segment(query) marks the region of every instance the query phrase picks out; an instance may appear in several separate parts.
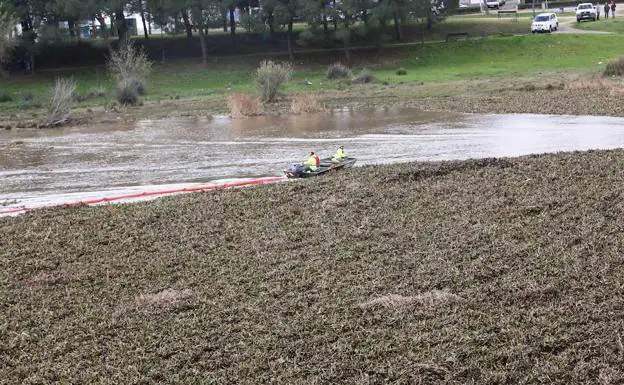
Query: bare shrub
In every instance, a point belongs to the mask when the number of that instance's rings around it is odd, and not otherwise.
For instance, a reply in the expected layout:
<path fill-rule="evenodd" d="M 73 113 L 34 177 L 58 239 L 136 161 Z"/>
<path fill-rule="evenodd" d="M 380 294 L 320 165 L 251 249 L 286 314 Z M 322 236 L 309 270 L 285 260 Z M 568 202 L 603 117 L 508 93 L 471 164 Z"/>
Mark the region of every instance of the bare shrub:
<path fill-rule="evenodd" d="M 609 76 L 623 76 L 624 74 L 624 56 L 621 56 L 607 63 L 604 73 L 604 75 Z"/>
<path fill-rule="evenodd" d="M 107 68 L 109 72 L 115 76 L 117 80 L 125 80 L 134 79 L 140 81 L 144 81 L 151 72 L 152 63 L 145 52 L 134 45 L 129 40 L 128 42 L 122 43 L 118 49 L 111 52 L 107 62 Z"/>
<path fill-rule="evenodd" d="M 292 70 L 292 66 L 288 63 L 275 63 L 271 61 L 263 61 L 257 71 L 258 90 L 262 101 L 265 102 L 272 102 L 276 97 L 281 87 L 289 80 Z"/>
<path fill-rule="evenodd" d="M 346 66 L 340 63 L 334 63 L 328 67 L 326 75 L 327 79 L 333 80 L 334 79 L 338 79 L 351 78 L 353 75 L 351 70 Z"/>
<path fill-rule="evenodd" d="M 290 111 L 292 114 L 313 113 L 323 111 L 324 109 L 319 103 L 315 94 L 309 93 L 303 94 L 297 94 L 292 96 L 291 101 Z"/>
<path fill-rule="evenodd" d="M 352 83 L 355 84 L 364 84 L 373 83 L 377 81 L 376 77 L 370 72 L 365 70 L 364 70 L 356 77 L 352 79 Z"/>
<path fill-rule="evenodd" d="M 384 295 L 360 304 L 362 309 L 383 307 L 381 308 L 398 309 L 403 309 L 412 306 L 420 306 L 426 308 L 434 308 L 444 304 L 457 301 L 459 297 L 447 291 L 433 290 L 414 296 L 404 296 L 393 294 Z"/>
<path fill-rule="evenodd" d="M 116 78 L 117 82 L 116 96 L 119 103 L 126 106 L 130 105 L 133 106 L 139 104 L 139 96 L 145 94 L 145 88 L 144 83 L 151 70 L 152 63 L 145 52 L 128 41 L 122 44 L 116 51 L 112 51 L 107 62 L 107 67 L 110 73 Z"/>
<path fill-rule="evenodd" d="M 76 89 L 76 82 L 72 79 L 58 77 L 53 88 L 48 107 L 48 113 L 43 124 L 45 126 L 56 126 L 67 122 L 70 116 L 72 107 L 74 102 L 74 96 Z"/>
<path fill-rule="evenodd" d="M 241 118 L 253 116 L 262 115 L 263 114 L 262 103 L 258 97 L 253 97 L 249 95 L 245 94 L 234 94 L 229 97 L 228 102 L 231 112 L 231 117 L 236 119 L 237 118 Z"/>

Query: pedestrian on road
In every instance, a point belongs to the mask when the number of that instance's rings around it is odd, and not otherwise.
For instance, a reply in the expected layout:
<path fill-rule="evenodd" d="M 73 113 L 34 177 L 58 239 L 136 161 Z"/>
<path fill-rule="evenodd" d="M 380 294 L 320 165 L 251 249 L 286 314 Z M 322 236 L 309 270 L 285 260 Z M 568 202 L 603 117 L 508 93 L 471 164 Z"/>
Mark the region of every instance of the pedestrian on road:
<path fill-rule="evenodd" d="M 604 9 L 604 16 L 605 20 L 608 19 L 609 16 L 609 12 L 610 8 L 608 2 L 605 2 Z"/>
<path fill-rule="evenodd" d="M 611 4 L 611 17 L 614 18 L 615 16 L 616 4 L 614 0 L 613 0 Z"/>

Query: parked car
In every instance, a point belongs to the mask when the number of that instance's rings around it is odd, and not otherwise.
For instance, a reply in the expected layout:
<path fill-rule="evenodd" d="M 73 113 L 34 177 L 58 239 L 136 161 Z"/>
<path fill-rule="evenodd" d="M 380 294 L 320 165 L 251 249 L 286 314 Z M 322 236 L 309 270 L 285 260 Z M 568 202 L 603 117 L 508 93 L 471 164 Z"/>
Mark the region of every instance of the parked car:
<path fill-rule="evenodd" d="M 495 8 L 497 9 L 501 7 L 505 4 L 506 0 L 487 0 L 486 3 L 488 8 Z"/>
<path fill-rule="evenodd" d="M 555 13 L 543 13 L 537 15 L 532 22 L 531 27 L 531 33 L 542 32 L 552 32 L 558 30 L 558 19 Z"/>
<path fill-rule="evenodd" d="M 582 3 L 577 6 L 576 11 L 576 18 L 578 23 L 582 20 L 590 20 L 597 21 L 597 11 L 592 3 Z"/>

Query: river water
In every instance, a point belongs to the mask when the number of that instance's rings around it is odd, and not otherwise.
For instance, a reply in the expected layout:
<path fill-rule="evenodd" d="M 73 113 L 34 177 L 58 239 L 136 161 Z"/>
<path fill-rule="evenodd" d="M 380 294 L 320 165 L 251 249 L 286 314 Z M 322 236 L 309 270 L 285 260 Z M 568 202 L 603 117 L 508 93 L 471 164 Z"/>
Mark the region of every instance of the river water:
<path fill-rule="evenodd" d="M 386 108 L 366 111 L 343 111 L 299 116 L 265 117 L 237 120 L 221 117 L 208 119 L 190 118 L 140 121 L 131 125 L 126 123 L 48 130 L 17 130 L 0 132 L 0 207 L 28 206 L 85 199 L 93 196 L 123 194 L 130 192 L 202 184 L 218 180 L 283 175 L 283 170 L 312 151 L 328 157 L 342 143 L 348 155 L 358 158 L 357 165 L 426 160 L 435 160 L 509 156 L 559 151 L 615 148 L 624 146 L 624 119 L 612 117 L 530 115 L 526 114 L 488 115 L 427 113 L 407 108 Z"/>

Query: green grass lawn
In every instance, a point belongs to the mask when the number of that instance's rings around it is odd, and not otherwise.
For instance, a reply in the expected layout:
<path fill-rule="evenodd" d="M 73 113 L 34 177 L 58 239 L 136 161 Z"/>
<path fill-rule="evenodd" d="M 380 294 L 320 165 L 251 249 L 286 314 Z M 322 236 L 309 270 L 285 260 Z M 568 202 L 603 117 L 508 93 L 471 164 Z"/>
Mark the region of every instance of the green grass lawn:
<path fill-rule="evenodd" d="M 577 23 L 573 24 L 573 27 L 578 29 L 585 30 L 600 31 L 616 33 L 624 33 L 624 18 L 617 18 L 604 19 L 594 22 L 585 22 Z"/>
<path fill-rule="evenodd" d="M 528 35 L 509 37 L 492 37 L 445 43 L 433 43 L 406 48 L 410 51 L 392 63 L 368 67 L 380 80 L 392 83 L 414 80 L 432 82 L 500 77 L 525 76 L 532 73 L 567 70 L 572 71 L 601 71 L 606 62 L 624 51 L 618 40 L 608 35 Z M 256 58 L 255 63 L 249 60 L 212 63 L 204 68 L 195 61 L 181 61 L 164 66 L 155 65 L 153 76 L 149 79 L 147 100 L 164 100 L 172 98 L 207 97 L 220 97 L 231 91 L 238 92 L 249 92 L 255 89 L 254 77 Z M 35 76 L 17 76 L 4 81 L 0 94 L 8 94 L 13 101 L 0 103 L 0 115 L 10 114 L 14 111 L 42 107 L 57 74 L 48 73 Z M 324 66 L 297 68 L 285 91 L 294 92 L 304 90 L 314 91 L 335 90 L 341 83 L 324 79 Z M 113 89 L 114 83 L 102 69 L 63 74 L 63 76 L 72 76 L 78 83 L 78 90 L 82 95 L 97 87 L 103 87 L 109 91 Z M 85 100 L 81 106 L 102 105 L 108 101 L 103 97 Z M 405 76 L 398 76 L 394 71 L 403 66 L 409 73 Z M 303 85 L 303 80 L 309 80 L 313 85 Z M 362 69 L 355 67 L 354 74 Z M 24 101 L 32 96 L 34 100 Z"/>

